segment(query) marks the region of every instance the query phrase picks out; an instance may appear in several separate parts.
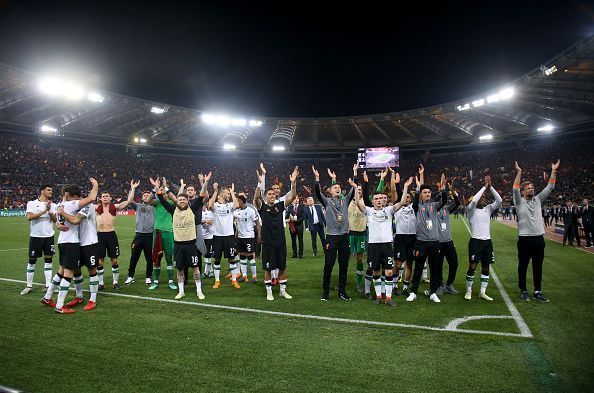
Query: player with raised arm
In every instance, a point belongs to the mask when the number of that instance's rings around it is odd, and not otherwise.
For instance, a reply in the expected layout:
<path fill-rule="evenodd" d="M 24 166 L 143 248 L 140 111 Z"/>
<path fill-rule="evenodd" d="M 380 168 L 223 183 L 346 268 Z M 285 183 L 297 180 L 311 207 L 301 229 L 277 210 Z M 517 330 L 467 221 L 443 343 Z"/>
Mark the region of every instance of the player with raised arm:
<path fill-rule="evenodd" d="M 366 207 L 359 193 L 355 193 L 355 200 L 360 211 L 366 213 L 369 231 L 369 241 L 367 253 L 368 257 L 368 264 L 373 272 L 373 281 L 376 295 L 375 304 L 380 304 L 382 301 L 382 293 L 381 276 L 383 268 L 385 276 L 385 291 L 386 296 L 385 303 L 390 306 L 397 306 L 392 300 L 394 265 L 394 254 L 392 246 L 393 239 L 392 228 L 392 222 L 394 213 L 400 209 L 405 203 L 408 192 L 408 188 L 412 182 L 412 176 L 405 184 L 401 200 L 392 206 L 385 206 L 383 200 L 382 193 L 376 191 L 373 196 L 373 207 Z M 354 182 L 350 182 L 354 187 Z"/>
<path fill-rule="evenodd" d="M 484 186 L 473 197 L 467 208 L 468 210 L 468 220 L 470 224 L 471 232 L 471 237 L 468 244 L 469 266 L 466 277 L 466 293 L 464 297 L 467 300 L 471 300 L 474 275 L 479 261 L 481 262 L 481 281 L 479 298 L 490 301 L 494 299 L 485 294 L 488 285 L 490 264 L 495 263 L 495 258 L 492 241 L 490 235 L 491 214 L 502 206 L 502 198 L 492 186 L 490 176 L 485 176 L 484 181 Z M 488 189 L 496 200 L 492 203 L 487 205 L 484 193 Z"/>
<path fill-rule="evenodd" d="M 115 229 L 115 219 L 118 211 L 126 208 L 132 201 L 135 190 L 134 184 L 139 185 L 131 180 L 130 185 L 131 187 L 127 199 L 120 203 L 113 204 L 111 195 L 108 191 L 101 194 L 101 203 L 96 207 L 97 218 L 98 240 L 98 251 L 99 265 L 98 269 L 99 283 L 99 290 L 104 289 L 104 261 L 106 254 L 106 249 L 111 262 L 112 267 L 113 289 L 122 289 L 118 282 L 119 278 L 119 267 L 117 259 L 120 255 L 118 238 Z"/>
<path fill-rule="evenodd" d="M 364 260 L 366 252 L 367 238 L 367 216 L 358 209 L 355 199 L 352 199 L 349 204 L 348 209 L 349 235 L 350 252 L 356 259 L 356 289 L 358 293 L 363 293 L 364 264 Z M 353 181 L 357 184 L 355 192 L 359 194 L 362 199 L 362 187 L 357 181 L 358 167 L 358 163 L 355 163 L 353 167 Z"/>
<path fill-rule="evenodd" d="M 153 271 L 152 250 L 152 242 L 154 227 L 154 207 L 148 203 L 151 198 L 151 191 L 146 190 L 142 192 L 140 203 L 131 202 L 130 208 L 135 210 L 135 236 L 131 244 L 131 253 L 127 279 L 123 284 L 130 285 L 134 282 L 134 278 L 136 267 L 142 253 L 144 252 L 144 256 L 146 261 L 145 280 L 146 285 L 151 285 L 151 279 Z M 138 186 L 139 182 L 137 182 L 136 187 Z"/>
<path fill-rule="evenodd" d="M 75 270 L 80 268 L 80 245 L 79 230 L 78 226 L 67 221 L 62 216 L 57 215 L 58 228 L 60 231 L 58 239 L 58 245 L 60 265 L 59 270 L 54 277 L 44 296 L 41 300 L 42 304 L 53 307 L 57 313 L 62 313 L 67 314 L 76 312 L 72 309 L 64 306 L 64 302 L 72 280 Z M 97 197 L 98 189 L 98 182 L 93 178 L 89 178 L 93 187 L 86 198 L 81 199 L 81 188 L 75 185 L 66 185 L 63 189 L 63 200 L 57 207 L 63 207 L 64 212 L 71 215 L 76 215 L 80 209 L 94 202 Z M 53 303 L 52 296 L 55 287 L 59 287 L 57 303 Z"/>
<path fill-rule="evenodd" d="M 257 172 L 259 184 L 256 188 L 254 202 L 262 221 L 262 229 L 261 238 L 257 240 L 262 243 L 262 263 L 265 274 L 265 284 L 267 296 L 267 300 L 271 301 L 275 299 L 272 293 L 272 278 L 271 271 L 277 268 L 279 269 L 279 276 L 280 296 L 286 299 L 293 299 L 286 291 L 287 280 L 286 271 L 286 264 L 287 256 L 285 232 L 283 220 L 284 214 L 284 209 L 291 204 L 296 195 L 296 181 L 299 174 L 298 167 L 295 167 L 290 177 L 291 187 L 291 192 L 284 202 L 275 202 L 275 193 L 271 188 L 267 189 L 264 195 L 264 200 L 262 199 L 260 186 L 264 180 L 264 176 Z"/>
<path fill-rule="evenodd" d="M 253 261 L 256 243 L 256 239 L 261 237 L 261 227 L 260 218 L 257 211 L 249 207 L 245 195 L 237 195 L 239 206 L 233 213 L 236 221 L 237 235 L 235 246 L 236 251 L 239 255 L 240 259 L 242 279 L 246 282 L 248 278 L 247 273 L 248 257 Z M 257 277 L 252 269 L 252 276 L 253 282 L 257 282 Z"/>
<path fill-rule="evenodd" d="M 527 271 L 530 260 L 532 260 L 534 289 L 533 299 L 543 302 L 550 302 L 541 291 L 545 243 L 544 238 L 544 225 L 541 212 L 542 204 L 548 197 L 555 187 L 558 168 L 560 164 L 560 159 L 555 163 L 551 164 L 551 172 L 547 186 L 537 195 L 535 195 L 534 184 L 530 181 L 521 182 L 522 171 L 516 160 L 515 167 L 517 172 L 513 186 L 513 200 L 518 220 L 518 231 L 519 235 L 517 244 L 518 252 L 518 276 L 520 292 L 520 300 L 529 301 L 526 281 Z"/>
<path fill-rule="evenodd" d="M 455 245 L 452 239 L 450 221 L 450 216 L 458 209 L 460 202 L 458 195 L 453 186 L 454 180 L 452 180 L 452 184 L 448 187 L 444 182 L 445 175 L 442 174 L 442 178 L 440 184 L 440 188 L 447 191 L 451 198 L 446 206 L 438 212 L 439 232 L 439 244 L 440 248 L 439 252 L 437 277 L 433 277 L 438 280 L 438 287 L 437 292 L 438 296 L 442 296 L 444 292 L 455 294 L 459 293 L 453 286 L 458 266 L 458 258 Z M 448 265 L 448 276 L 445 287 L 443 284 L 443 267 L 444 257 L 447 261 Z"/>
<path fill-rule="evenodd" d="M 439 238 L 439 233 L 437 213 L 447 204 L 447 194 L 444 189 L 441 192 L 441 202 L 433 202 L 431 199 L 432 193 L 429 185 L 419 183 L 418 179 L 415 179 L 417 184 L 417 190 L 413 202 L 413 208 L 416 214 L 416 223 L 415 262 L 413 277 L 410 294 L 407 298 L 408 302 L 416 300 L 424 264 L 427 258 L 429 261 L 430 274 L 437 273 L 438 268 Z M 433 278 L 430 282 L 430 300 L 436 303 L 440 303 L 441 301 L 436 293 L 438 280 Z"/>
<path fill-rule="evenodd" d="M 234 260 L 235 256 L 235 242 L 233 222 L 233 210 L 239 207 L 238 201 L 235 194 L 234 185 L 230 188 L 222 187 L 219 191 L 218 183 L 213 183 L 213 193 L 208 203 L 208 208 L 213 210 L 214 222 L 213 251 L 214 263 L 215 283 L 213 287 L 215 289 L 220 288 L 220 273 L 221 257 L 225 257 L 228 261 L 231 274 L 231 282 L 233 287 L 239 289 L 240 287 L 237 281 L 238 276 L 237 265 Z M 232 201 L 229 201 L 230 197 Z"/>
<path fill-rule="evenodd" d="M 43 255 L 44 261 L 44 267 L 45 285 L 46 289 L 50 286 L 52 277 L 52 258 L 55 253 L 54 242 L 54 232 L 53 223 L 56 222 L 56 204 L 52 202 L 53 188 L 49 185 L 42 185 L 39 189 L 39 197 L 35 200 L 28 202 L 26 208 L 26 217 L 30 224 L 29 253 L 29 258 L 26 271 L 26 288 L 22 290 L 21 295 L 29 294 L 32 290 L 35 267 L 37 259 Z"/>
<path fill-rule="evenodd" d="M 187 194 L 183 193 L 178 194 L 175 207 L 168 203 L 163 196 L 164 191 L 160 189 L 158 179 L 157 186 L 159 190 L 157 196 L 164 208 L 172 215 L 173 221 L 174 247 L 174 260 L 176 265 L 179 291 L 175 298 L 179 300 L 185 296 L 185 291 L 184 284 L 186 280 L 184 273 L 185 268 L 192 268 L 196 289 L 196 294 L 200 300 L 205 299 L 201 285 L 201 277 L 199 265 L 200 256 L 195 244 L 196 240 L 196 226 L 201 220 L 202 209 L 204 202 L 208 180 L 205 181 L 201 191 L 200 196 L 189 201 Z"/>
<path fill-rule="evenodd" d="M 149 178 L 153 188 L 149 202 L 154 208 L 154 227 L 152 248 L 153 272 L 153 281 L 148 290 L 155 290 L 158 288 L 161 269 L 161 258 L 165 256 L 168 281 L 168 287 L 172 290 L 178 289 L 173 280 L 173 252 L 174 245 L 172 217 L 167 210 L 156 196 L 157 191 L 161 191 L 164 198 L 171 206 L 175 205 L 176 197 L 169 189 L 164 176 L 162 182 L 157 178 L 156 180 Z M 157 188 L 157 181 L 159 185 Z"/>
<path fill-rule="evenodd" d="M 346 291 L 346 285 L 348 269 L 348 261 L 350 256 L 348 208 L 356 187 L 352 187 L 346 195 L 342 194 L 341 185 L 336 182 L 336 174 L 328 168 L 327 171 L 332 180 L 332 184 L 330 188 L 330 197 L 324 196 L 321 191 L 319 182 L 320 180 L 319 173 L 312 164 L 312 169 L 315 179 L 315 193 L 318 199 L 325 209 L 326 227 L 325 259 L 321 300 L 326 302 L 329 298 L 329 290 L 332 270 L 337 260 L 339 265 L 338 297 L 343 300 L 352 300 Z"/>

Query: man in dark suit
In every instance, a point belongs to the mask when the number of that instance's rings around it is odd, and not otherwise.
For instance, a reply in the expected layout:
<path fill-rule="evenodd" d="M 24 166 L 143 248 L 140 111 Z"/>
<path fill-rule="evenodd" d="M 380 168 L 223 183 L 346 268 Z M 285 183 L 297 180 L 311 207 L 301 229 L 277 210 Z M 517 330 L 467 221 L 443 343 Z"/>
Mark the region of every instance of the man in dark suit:
<path fill-rule="evenodd" d="M 589 205 L 589 201 L 586 197 L 583 200 L 583 206 L 581 210 L 582 222 L 587 243 L 586 247 L 589 248 L 593 246 L 594 233 L 593 229 L 594 217 L 594 207 Z"/>
<path fill-rule="evenodd" d="M 300 201 L 299 197 L 296 197 L 291 205 L 286 210 L 286 218 L 288 222 L 292 243 L 292 258 L 303 258 L 304 243 L 303 242 L 303 232 L 304 228 L 303 223 L 305 219 L 305 207 L 299 203 Z M 300 246 L 297 249 L 297 239 Z"/>
<path fill-rule="evenodd" d="M 575 237 L 578 247 L 581 247 L 581 243 L 578 230 L 578 224 L 579 212 L 577 206 L 570 199 L 567 203 L 567 208 L 564 212 L 563 218 L 564 224 L 564 228 L 563 245 L 568 244 L 569 246 L 573 246 L 573 241 Z"/>
<path fill-rule="evenodd" d="M 316 236 L 319 236 L 321 241 L 322 247 L 324 247 L 325 243 L 325 236 L 324 232 L 325 224 L 325 218 L 322 209 L 321 205 L 314 205 L 314 201 L 313 197 L 309 197 L 306 199 L 305 214 L 305 219 L 307 227 L 310 232 L 312 240 L 312 247 L 314 256 L 318 255 L 317 254 L 317 241 Z"/>

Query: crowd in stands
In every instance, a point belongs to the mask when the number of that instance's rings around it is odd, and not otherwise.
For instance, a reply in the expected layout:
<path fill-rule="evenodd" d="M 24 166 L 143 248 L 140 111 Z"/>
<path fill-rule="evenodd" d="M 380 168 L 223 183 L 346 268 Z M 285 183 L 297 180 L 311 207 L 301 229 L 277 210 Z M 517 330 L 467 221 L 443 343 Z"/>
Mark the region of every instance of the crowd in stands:
<path fill-rule="evenodd" d="M 110 191 L 115 199 L 127 195 L 130 179 L 141 179 L 140 190 L 149 188 L 149 177 L 170 176 L 169 183 L 177 184 L 181 178 L 188 184 L 197 183 L 197 173 L 213 172 L 213 181 L 227 186 L 234 182 L 237 190 L 245 191 L 251 195 L 256 184 L 256 171 L 260 160 L 243 158 L 239 155 L 212 158 L 195 156 L 153 155 L 149 158 L 136 156 L 126 152 L 125 148 L 58 140 L 6 133 L 1 135 L 3 143 L 0 152 L 0 207 L 6 209 L 23 208 L 29 200 L 36 198 L 39 185 L 47 183 L 59 188 L 62 184 L 73 183 L 86 186 L 91 175 L 99 180 L 101 191 Z M 533 180 L 537 191 L 546 185 L 551 163 L 557 159 L 561 159 L 557 187 L 549 203 L 561 203 L 568 199 L 579 200 L 584 197 L 592 197 L 594 165 L 588 149 L 576 149 L 576 143 L 559 143 L 509 149 L 495 149 L 473 152 L 427 155 L 423 161 L 407 159 L 405 151 L 399 170 L 403 177 L 414 175 L 422 162 L 426 169 L 426 182 L 436 183 L 442 173 L 454 181 L 463 198 L 463 202 L 481 188 L 483 175 L 492 176 L 494 186 L 504 199 L 504 207 L 510 206 L 512 183 L 515 175 L 514 160 L 518 161 L 523 170 L 523 179 Z M 356 153 L 349 159 L 319 159 L 295 160 L 283 158 L 264 161 L 269 172 L 267 176 L 270 182 L 288 183 L 288 176 L 295 164 L 300 166 L 299 193 L 304 195 L 314 182 L 311 170 L 312 164 L 323 171 L 328 167 L 337 173 L 338 179 L 344 183 L 351 175 Z M 374 171 L 370 176 L 370 182 L 377 183 L 378 172 Z M 322 183 L 331 180 L 323 175 Z"/>

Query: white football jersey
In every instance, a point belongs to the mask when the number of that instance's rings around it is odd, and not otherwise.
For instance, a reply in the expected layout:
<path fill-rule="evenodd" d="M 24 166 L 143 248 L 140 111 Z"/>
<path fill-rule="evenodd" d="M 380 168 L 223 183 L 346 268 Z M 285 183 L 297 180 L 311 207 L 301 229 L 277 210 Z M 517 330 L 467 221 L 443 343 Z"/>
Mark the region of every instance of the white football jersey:
<path fill-rule="evenodd" d="M 233 203 L 231 202 L 226 203 L 222 204 L 215 202 L 213 207 L 214 221 L 214 236 L 229 236 L 234 235 L 233 220 Z"/>
<path fill-rule="evenodd" d="M 36 219 L 30 221 L 30 236 L 41 238 L 50 237 L 54 236 L 54 230 L 53 223 L 50 218 L 50 213 L 56 213 L 57 207 L 56 203 L 51 203 L 50 210 Z M 26 213 L 30 213 L 37 214 L 46 210 L 46 203 L 36 199 L 27 203 L 26 209 Z"/>
<path fill-rule="evenodd" d="M 388 206 L 378 210 L 366 206 L 366 211 L 369 233 L 368 243 L 391 243 L 393 239 L 392 230 L 392 222 L 394 211 L 392 206 Z"/>
<path fill-rule="evenodd" d="M 77 214 L 83 215 L 85 217 L 79 224 L 79 230 L 80 246 L 86 246 L 98 243 L 97 229 L 96 224 L 96 212 L 94 204 L 90 204 L 81 209 Z"/>
<path fill-rule="evenodd" d="M 206 223 L 200 225 L 202 232 L 204 240 L 205 239 L 212 239 L 214 234 L 214 224 L 204 224 Z M 202 220 L 214 220 L 214 216 L 211 210 L 206 210 L 202 212 Z"/>
<path fill-rule="evenodd" d="M 255 238 L 254 225 L 258 220 L 259 216 L 252 208 L 247 207 L 243 209 L 238 209 L 234 211 L 234 215 L 236 219 L 237 229 L 237 234 L 239 238 Z"/>
<path fill-rule="evenodd" d="M 399 210 L 395 213 L 396 228 L 396 234 L 416 234 L 416 215 L 411 202 L 408 206 L 404 206 Z"/>
<path fill-rule="evenodd" d="M 59 222 L 65 225 L 68 229 L 68 231 L 59 231 L 58 244 L 69 243 L 79 243 L 79 230 L 78 225 L 72 224 L 63 218 L 62 216 L 58 215 L 57 218 Z M 57 207 L 62 206 L 64 207 L 64 212 L 71 215 L 76 216 L 79 210 L 79 200 L 72 200 L 59 203 Z"/>

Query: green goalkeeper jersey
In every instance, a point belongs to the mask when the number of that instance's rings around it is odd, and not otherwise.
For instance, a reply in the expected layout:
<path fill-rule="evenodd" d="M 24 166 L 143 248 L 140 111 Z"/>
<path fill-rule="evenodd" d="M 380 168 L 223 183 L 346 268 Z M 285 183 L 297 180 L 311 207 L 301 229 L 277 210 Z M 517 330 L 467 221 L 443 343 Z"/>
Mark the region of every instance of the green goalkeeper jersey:
<path fill-rule="evenodd" d="M 156 204 L 154 210 L 154 218 L 155 216 L 154 229 L 162 231 L 173 232 L 172 217 L 171 215 L 160 202 L 159 200 L 156 200 Z M 166 201 L 173 206 L 174 202 L 171 200 Z"/>

